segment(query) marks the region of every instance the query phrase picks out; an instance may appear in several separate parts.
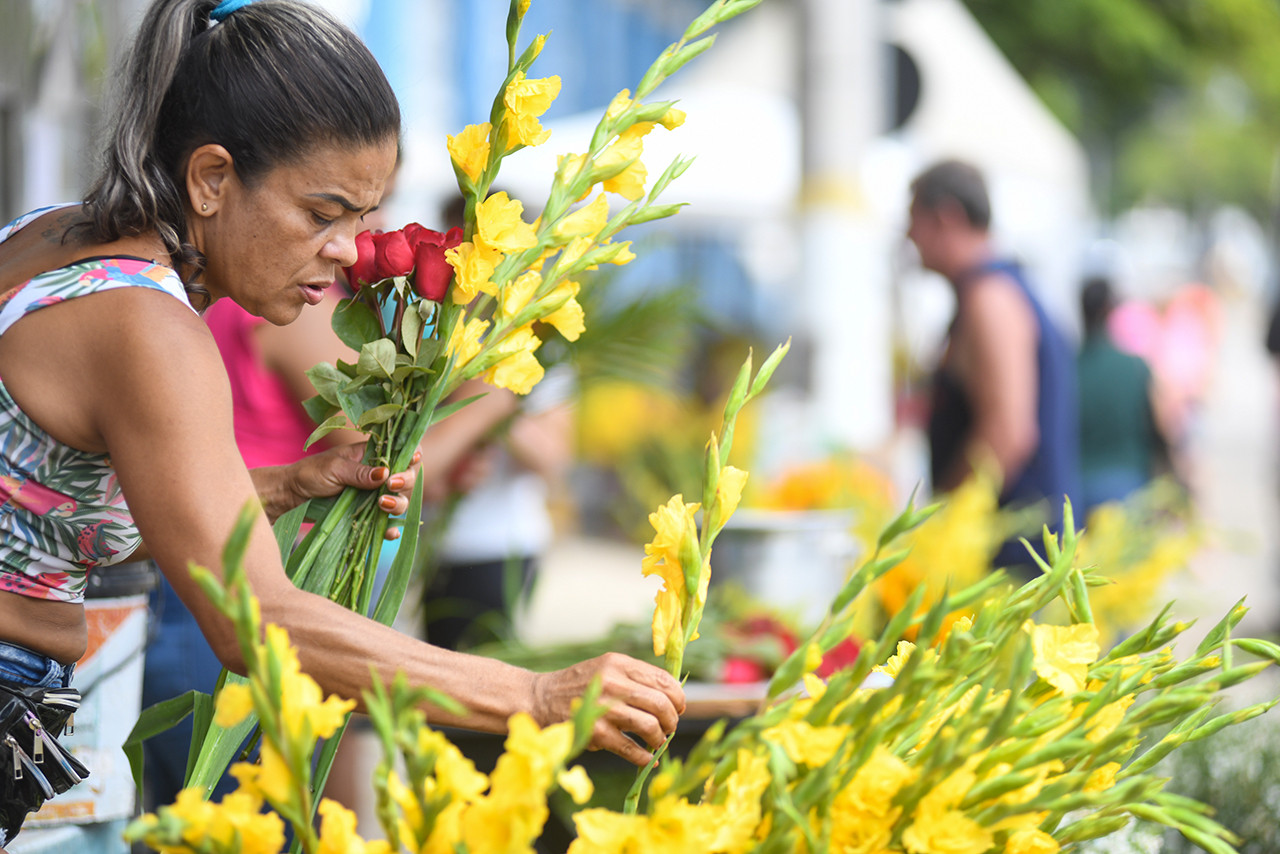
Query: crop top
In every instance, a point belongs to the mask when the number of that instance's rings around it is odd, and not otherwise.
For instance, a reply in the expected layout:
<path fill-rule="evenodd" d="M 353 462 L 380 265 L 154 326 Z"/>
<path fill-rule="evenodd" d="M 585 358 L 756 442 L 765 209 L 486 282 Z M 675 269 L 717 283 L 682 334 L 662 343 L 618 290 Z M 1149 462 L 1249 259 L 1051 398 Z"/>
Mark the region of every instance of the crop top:
<path fill-rule="evenodd" d="M 123 562 L 140 543 L 140 538 L 107 455 L 82 451 L 55 440 L 20 409 L 0 379 L 0 590 L 34 598 L 67 602 L 83 602 L 88 569 Z M 122 287 L 146 287 L 167 293 L 191 307 L 182 283 L 173 269 L 142 259 L 118 257 L 85 259 L 38 275 L 0 295 L 0 336 L 28 313 L 70 299 Z M 53 207 L 29 212 L 0 229 L 1 242 Z"/>

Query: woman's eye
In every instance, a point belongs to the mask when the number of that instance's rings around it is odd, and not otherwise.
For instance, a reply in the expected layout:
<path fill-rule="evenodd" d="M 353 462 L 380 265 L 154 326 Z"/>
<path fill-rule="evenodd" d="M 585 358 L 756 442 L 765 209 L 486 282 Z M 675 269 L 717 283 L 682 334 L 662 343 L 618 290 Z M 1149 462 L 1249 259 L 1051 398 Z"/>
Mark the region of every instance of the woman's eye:
<path fill-rule="evenodd" d="M 322 226 L 331 224 L 334 220 L 313 211 L 312 216 L 316 223 Z"/>

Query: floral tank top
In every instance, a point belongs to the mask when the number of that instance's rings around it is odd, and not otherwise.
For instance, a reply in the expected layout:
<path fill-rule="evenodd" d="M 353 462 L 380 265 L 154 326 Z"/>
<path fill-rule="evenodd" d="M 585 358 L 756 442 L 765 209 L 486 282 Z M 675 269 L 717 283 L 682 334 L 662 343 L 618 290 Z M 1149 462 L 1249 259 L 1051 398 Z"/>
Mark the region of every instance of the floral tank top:
<path fill-rule="evenodd" d="M 0 590 L 40 599 L 69 602 L 83 601 L 88 570 L 124 561 L 141 541 L 107 455 L 84 452 L 63 444 L 49 436 L 19 408 L 0 379 Z M 84 260 L 39 275 L 0 295 L 0 336 L 28 313 L 69 299 L 121 287 L 144 287 L 166 292 L 191 307 L 181 281 L 172 269 L 137 258 L 97 258 Z M 24 215 L 0 229 L 0 243 L 37 217 L 55 208 L 43 208 Z"/>

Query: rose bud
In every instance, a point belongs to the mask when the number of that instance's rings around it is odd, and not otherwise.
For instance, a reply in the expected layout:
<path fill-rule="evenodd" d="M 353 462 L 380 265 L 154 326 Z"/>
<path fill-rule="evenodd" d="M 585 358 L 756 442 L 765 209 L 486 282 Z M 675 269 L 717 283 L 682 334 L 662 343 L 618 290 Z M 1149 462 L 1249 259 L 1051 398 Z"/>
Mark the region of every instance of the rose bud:
<path fill-rule="evenodd" d="M 446 247 L 425 242 L 419 242 L 414 251 L 415 264 L 414 289 L 424 299 L 439 302 L 443 301 L 454 272 L 452 267 L 445 258 Z"/>
<path fill-rule="evenodd" d="M 376 250 L 377 274 L 379 278 L 385 278 L 408 275 L 413 269 L 414 261 L 412 248 L 403 231 L 394 231 L 373 236 Z"/>
<path fill-rule="evenodd" d="M 376 253 L 372 231 L 364 231 L 356 236 L 355 241 L 357 252 L 357 260 L 352 266 L 344 268 L 348 283 L 352 290 L 357 290 L 363 285 L 377 280 L 376 263 Z"/>

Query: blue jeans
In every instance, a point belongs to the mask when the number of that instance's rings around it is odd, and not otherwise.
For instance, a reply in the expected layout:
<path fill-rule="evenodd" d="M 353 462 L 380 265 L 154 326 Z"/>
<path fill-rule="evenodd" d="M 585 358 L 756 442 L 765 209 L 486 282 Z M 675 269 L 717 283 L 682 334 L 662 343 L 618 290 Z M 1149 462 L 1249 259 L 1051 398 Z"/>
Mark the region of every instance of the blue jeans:
<path fill-rule="evenodd" d="M 74 673 L 75 664 L 64 665 L 48 657 L 16 644 L 0 641 L 0 680 L 26 687 L 42 688 L 55 687 L 69 687 Z"/>

